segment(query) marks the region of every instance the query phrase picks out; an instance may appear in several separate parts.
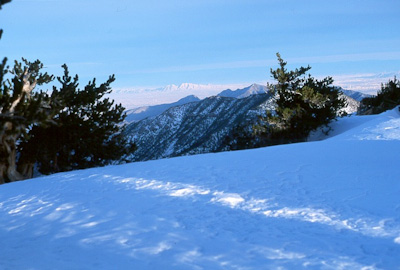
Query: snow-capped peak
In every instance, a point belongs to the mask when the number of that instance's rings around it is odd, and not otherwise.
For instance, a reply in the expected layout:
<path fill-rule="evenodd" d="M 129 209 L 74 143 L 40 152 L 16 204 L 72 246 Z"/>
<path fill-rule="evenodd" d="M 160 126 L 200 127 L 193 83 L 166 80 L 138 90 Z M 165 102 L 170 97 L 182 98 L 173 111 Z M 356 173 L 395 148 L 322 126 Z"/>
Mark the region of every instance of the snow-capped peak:
<path fill-rule="evenodd" d="M 268 87 L 263 85 L 260 85 L 255 83 L 245 88 L 234 90 L 234 91 L 230 89 L 225 90 L 218 94 L 218 96 L 229 97 L 240 98 L 244 98 L 250 96 L 250 95 L 267 93 L 268 91 Z"/>

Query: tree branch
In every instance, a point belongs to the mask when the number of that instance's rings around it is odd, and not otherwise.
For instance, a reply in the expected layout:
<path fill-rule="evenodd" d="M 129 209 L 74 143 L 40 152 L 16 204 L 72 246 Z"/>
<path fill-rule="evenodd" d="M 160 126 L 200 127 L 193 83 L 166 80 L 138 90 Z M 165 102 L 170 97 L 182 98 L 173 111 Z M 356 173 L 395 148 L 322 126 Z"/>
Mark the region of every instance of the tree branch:
<path fill-rule="evenodd" d="M 28 69 L 25 69 L 23 76 L 22 74 L 22 79 L 23 83 L 22 90 L 20 94 L 13 102 L 9 110 L 10 113 L 14 113 L 15 109 L 21 101 L 23 98 L 25 93 L 30 99 L 30 94 L 36 86 L 36 78 L 32 84 L 31 83 L 29 80 L 31 74 L 28 71 Z"/>

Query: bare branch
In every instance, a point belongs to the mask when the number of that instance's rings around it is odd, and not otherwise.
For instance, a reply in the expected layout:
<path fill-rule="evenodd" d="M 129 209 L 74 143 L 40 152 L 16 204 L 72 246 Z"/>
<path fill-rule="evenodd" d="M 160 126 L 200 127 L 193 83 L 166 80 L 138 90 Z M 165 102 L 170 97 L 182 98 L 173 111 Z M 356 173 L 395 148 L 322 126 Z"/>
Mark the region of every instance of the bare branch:
<path fill-rule="evenodd" d="M 27 95 L 28 99 L 29 97 L 30 99 L 31 93 L 36 86 L 36 78 L 32 84 L 31 83 L 29 80 L 29 79 L 31 75 L 28 70 L 29 69 L 25 69 L 24 73 L 22 77 L 23 83 L 22 91 L 20 95 L 14 100 L 9 110 L 10 113 L 14 113 L 15 111 L 15 109 L 24 97 L 24 95 Z"/>

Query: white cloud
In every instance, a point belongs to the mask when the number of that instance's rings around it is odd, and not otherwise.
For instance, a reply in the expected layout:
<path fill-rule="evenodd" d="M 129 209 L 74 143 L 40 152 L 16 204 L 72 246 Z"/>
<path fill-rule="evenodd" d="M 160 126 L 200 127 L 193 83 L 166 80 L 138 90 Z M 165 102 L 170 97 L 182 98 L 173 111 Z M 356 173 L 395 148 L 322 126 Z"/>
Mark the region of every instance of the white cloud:
<path fill-rule="evenodd" d="M 380 90 L 382 83 L 386 83 L 389 79 L 393 79 L 395 76 L 400 77 L 400 71 L 396 72 L 376 73 L 353 74 L 341 75 L 332 76 L 335 81 L 334 84 L 348 90 L 358 91 L 369 94 L 376 94 L 378 90 Z"/>

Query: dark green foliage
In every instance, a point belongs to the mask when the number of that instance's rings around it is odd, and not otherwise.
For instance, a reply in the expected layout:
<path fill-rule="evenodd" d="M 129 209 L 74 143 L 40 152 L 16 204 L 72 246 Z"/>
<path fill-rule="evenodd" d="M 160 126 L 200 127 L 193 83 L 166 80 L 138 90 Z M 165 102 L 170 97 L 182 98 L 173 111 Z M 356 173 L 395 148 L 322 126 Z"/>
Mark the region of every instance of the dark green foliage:
<path fill-rule="evenodd" d="M 60 89 L 54 88 L 51 96 L 44 92 L 36 90 L 37 86 L 51 82 L 55 77 L 46 73 L 41 72 L 43 65 L 40 61 L 30 62 L 24 59 L 22 64 L 16 61 L 12 70 L 6 64 L 6 57 L 0 64 L 0 184 L 32 177 L 33 168 L 36 163 L 42 173 L 48 173 L 104 165 L 116 160 L 120 161 L 126 155 L 132 153 L 135 149 L 135 145 L 127 141 L 121 134 L 123 127 L 119 125 L 124 119 L 124 108 L 120 105 L 114 105 L 112 101 L 103 97 L 111 91 L 110 84 L 115 80 L 113 75 L 103 84 L 97 87 L 94 79 L 82 90 L 78 90 L 78 77 L 70 77 L 66 66 L 64 66 L 64 76 L 57 80 L 62 84 Z M 0 0 L 0 9 L 3 4 L 10 2 L 10 0 Z M 0 39 L 2 33 L 0 29 Z"/>
<path fill-rule="evenodd" d="M 119 124 L 125 119 L 124 109 L 120 104 L 114 105 L 113 101 L 103 96 L 111 92 L 110 84 L 114 81 L 114 76 L 110 76 L 106 82 L 97 86 L 95 79 L 87 84 L 83 89 L 78 89 L 78 75 L 72 78 L 69 74 L 67 66 L 63 65 L 65 76 L 57 78 L 61 85 L 60 89 L 54 88 L 51 98 L 57 105 L 57 110 L 53 119 L 56 124 L 49 127 L 35 126 L 29 133 L 31 138 L 20 145 L 21 153 L 21 159 L 25 162 L 38 162 L 40 172 L 45 174 L 76 169 L 107 165 L 115 161 L 119 161 L 135 150 L 135 145 L 127 140 L 121 133 L 124 127 Z"/>
<path fill-rule="evenodd" d="M 386 83 L 381 85 L 381 90 L 377 94 L 377 96 L 372 97 L 364 98 L 361 102 L 359 110 L 359 114 L 376 114 L 392 109 L 398 105 L 400 105 L 400 82 L 395 76 L 394 79 L 390 80 Z"/>
<path fill-rule="evenodd" d="M 250 121 L 252 122 L 245 123 L 241 125 L 237 126 L 231 130 L 225 138 L 222 144 L 225 147 L 220 150 L 234 150 L 251 149 L 266 146 L 271 144 L 269 136 L 265 136 L 258 131 L 261 126 L 259 122 L 255 125 L 254 121 Z"/>
<path fill-rule="evenodd" d="M 258 123 L 248 123 L 233 129 L 223 143 L 231 150 L 245 149 L 296 142 L 305 141 L 311 131 L 316 129 L 321 126 L 326 126 L 339 115 L 341 115 L 340 110 L 346 105 L 344 97 L 342 97 L 337 88 L 332 86 L 333 80 L 330 76 L 319 81 L 307 74 L 311 67 L 301 67 L 290 72 L 286 68 L 287 63 L 277 53 L 279 67 L 275 70 L 271 69 L 271 75 L 278 83 L 269 86 L 270 92 L 274 95 L 275 107 L 275 111 L 267 111 L 265 115 L 259 117 Z"/>
<path fill-rule="evenodd" d="M 0 65 L 0 183 L 18 180 L 26 178 L 25 171 L 17 171 L 16 165 L 17 149 L 18 140 L 23 140 L 27 138 L 27 130 L 34 125 L 45 125 L 51 122 L 53 107 L 50 97 L 45 93 L 40 91 L 32 92 L 36 87 L 53 81 L 53 76 L 40 72 L 43 67 L 39 60 L 32 62 L 23 59 L 23 63 L 15 62 L 14 67 L 10 68 L 6 66 L 6 58 Z"/>
<path fill-rule="evenodd" d="M 256 138 L 253 132 L 252 131 L 251 126 L 242 125 L 234 127 L 230 132 L 225 138 L 222 144 L 226 148 L 222 150 L 233 150 L 248 149 L 255 148 L 255 144 Z"/>
<path fill-rule="evenodd" d="M 30 62 L 25 59 L 24 58 L 22 63 L 15 60 L 14 67 L 11 69 L 7 68 L 3 74 L 9 73 L 12 77 L 6 80 L 1 74 L 0 77 L 0 81 L 2 82 L 0 95 L 1 113 L 1 120 L 8 120 L 13 121 L 13 132 L 20 132 L 25 133 L 25 129 L 18 130 L 20 124 L 26 127 L 35 123 L 44 123 L 50 121 L 51 113 L 51 107 L 49 95 L 41 91 L 32 92 L 37 86 L 41 86 L 53 81 L 54 77 L 46 72 L 42 73 L 43 65 L 38 59 L 34 62 Z M 4 60 L 2 66 L 4 69 L 6 60 Z"/>
<path fill-rule="evenodd" d="M 269 144 L 277 144 L 304 141 L 311 131 L 321 126 L 326 125 L 332 120 L 336 118 L 340 109 L 345 106 L 345 100 L 340 95 L 339 90 L 332 86 L 333 79 L 328 77 L 321 80 L 317 80 L 306 73 L 310 70 L 310 67 L 301 67 L 292 71 L 287 71 L 286 67 L 287 63 L 281 59 L 279 52 L 277 54 L 279 66 L 276 70 L 271 69 L 272 77 L 278 82 L 274 85 L 270 85 L 270 91 L 276 95 L 276 107 L 274 112 L 268 112 L 266 117 L 260 119 L 265 123 L 257 127 L 260 135 L 268 138 Z"/>
<path fill-rule="evenodd" d="M 11 0 L 0 0 L 0 8 L 1 10 L 1 6 L 7 3 L 11 2 Z"/>

